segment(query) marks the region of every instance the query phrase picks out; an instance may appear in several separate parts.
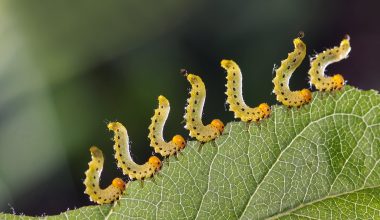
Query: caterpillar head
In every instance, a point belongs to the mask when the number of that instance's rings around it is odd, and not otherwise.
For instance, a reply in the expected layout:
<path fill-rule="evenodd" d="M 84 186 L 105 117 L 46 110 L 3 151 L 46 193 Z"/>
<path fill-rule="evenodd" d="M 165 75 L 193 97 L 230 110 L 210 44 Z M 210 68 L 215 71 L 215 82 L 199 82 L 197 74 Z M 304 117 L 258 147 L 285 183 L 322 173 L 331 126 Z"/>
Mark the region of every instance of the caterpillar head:
<path fill-rule="evenodd" d="M 221 134 L 223 133 L 224 129 L 224 124 L 221 120 L 217 119 L 213 119 L 215 120 L 212 120 L 211 125 L 212 126 L 216 128 L 219 132 Z"/>
<path fill-rule="evenodd" d="M 308 89 L 303 89 L 301 90 L 301 94 L 304 98 L 305 102 L 306 103 L 310 102 L 312 98 L 312 94 L 310 90 Z"/>
<path fill-rule="evenodd" d="M 167 100 L 164 96 L 160 95 L 158 98 L 160 108 L 161 106 L 168 107 L 170 105 L 168 99 Z"/>
<path fill-rule="evenodd" d="M 341 89 L 344 85 L 344 80 L 343 76 L 339 74 L 335 74 L 332 79 L 333 79 L 334 84 L 336 85 L 336 89 Z"/>
<path fill-rule="evenodd" d="M 259 105 L 259 109 L 264 113 L 264 116 L 265 118 L 269 116 L 271 112 L 270 106 L 266 103 L 262 103 Z"/>
<path fill-rule="evenodd" d="M 125 189 L 125 183 L 122 179 L 118 178 L 114 178 L 112 182 L 112 185 L 117 188 L 121 190 L 122 191 L 126 190 Z"/>
<path fill-rule="evenodd" d="M 180 73 L 186 77 L 188 75 L 188 71 L 185 69 L 180 69 Z"/>
<path fill-rule="evenodd" d="M 160 170 L 160 169 L 162 165 L 161 161 L 158 157 L 154 156 L 151 156 L 148 161 L 149 164 L 153 166 L 156 171 Z"/>
<path fill-rule="evenodd" d="M 172 142 L 177 146 L 177 150 L 179 150 L 183 149 L 186 145 L 185 139 L 180 135 L 175 135 L 174 137 L 173 135 Z"/>

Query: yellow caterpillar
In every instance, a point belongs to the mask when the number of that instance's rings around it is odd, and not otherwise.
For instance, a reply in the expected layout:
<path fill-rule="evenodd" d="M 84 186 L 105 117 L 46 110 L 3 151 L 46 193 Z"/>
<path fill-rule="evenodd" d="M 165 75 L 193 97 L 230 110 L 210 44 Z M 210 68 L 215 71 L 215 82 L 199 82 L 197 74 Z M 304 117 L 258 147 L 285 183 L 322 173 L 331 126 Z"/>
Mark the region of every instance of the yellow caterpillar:
<path fill-rule="evenodd" d="M 175 135 L 170 142 L 166 142 L 163 137 L 163 130 L 170 111 L 170 104 L 168 100 L 164 96 L 160 95 L 158 99 L 159 104 L 157 109 L 155 109 L 155 112 L 151 120 L 152 121 L 149 127 L 149 134 L 148 136 L 150 140 L 150 144 L 154 149 L 156 153 L 160 153 L 163 157 L 174 155 L 178 152 L 182 150 L 186 145 L 185 139 L 180 135 Z"/>
<path fill-rule="evenodd" d="M 269 116 L 271 111 L 269 105 L 265 103 L 260 104 L 258 107 L 252 108 L 246 105 L 243 98 L 242 89 L 242 76 L 241 71 L 238 65 L 234 61 L 230 60 L 222 60 L 221 65 L 227 72 L 227 85 L 226 83 L 227 90 L 225 94 L 227 95 L 227 102 L 229 105 L 229 110 L 235 113 L 234 114 L 235 118 L 239 118 L 245 122 L 258 121 Z"/>
<path fill-rule="evenodd" d="M 206 94 L 205 86 L 202 80 L 199 76 L 192 74 L 188 74 L 185 71 L 184 74 L 187 78 L 192 87 L 190 93 L 190 98 L 186 101 L 188 101 L 188 105 L 186 107 L 186 112 L 184 116 L 186 123 L 185 128 L 190 131 L 190 136 L 195 138 L 201 142 L 207 142 L 212 140 L 221 135 L 224 129 L 224 125 L 222 121 L 218 119 L 214 119 L 210 124 L 204 125 L 202 121 L 202 115 Z"/>
<path fill-rule="evenodd" d="M 276 70 L 276 75 L 272 82 L 274 83 L 274 92 L 278 101 L 289 107 L 298 107 L 311 101 L 312 97 L 311 91 L 307 89 L 303 89 L 299 91 L 291 91 L 289 87 L 289 80 L 292 74 L 295 70 L 302 62 L 306 54 L 306 46 L 300 38 L 300 37 L 294 39 L 293 43 L 295 48 L 293 52 L 289 53 L 287 58 L 281 62 L 281 66 Z"/>
<path fill-rule="evenodd" d="M 89 169 L 85 173 L 86 177 L 84 181 L 84 185 L 86 186 L 85 193 L 90 196 L 90 200 L 100 204 L 110 203 L 118 199 L 122 194 L 125 189 L 125 183 L 122 179 L 118 178 L 113 179 L 112 184 L 105 189 L 101 189 L 99 185 L 100 177 L 103 167 L 104 162 L 104 158 L 101 150 L 94 146 L 90 148 L 92 159 L 89 163 Z"/>
<path fill-rule="evenodd" d="M 139 180 L 143 180 L 152 176 L 161 169 L 162 164 L 160 159 L 155 156 L 151 156 L 145 164 L 141 165 L 135 163 L 131 157 L 129 143 L 129 139 L 126 128 L 122 124 L 118 122 L 112 122 L 108 124 L 108 128 L 114 132 L 114 143 L 115 157 L 117 161 L 117 166 L 122 168 L 123 174 L 128 175 L 131 180 L 135 179 Z"/>
<path fill-rule="evenodd" d="M 323 91 L 331 91 L 341 89 L 344 85 L 344 80 L 343 76 L 339 74 L 335 74 L 335 75 L 331 77 L 325 75 L 325 71 L 326 67 L 332 63 L 337 62 L 348 57 L 348 55 L 351 49 L 349 40 L 351 40 L 347 34 L 344 40 L 342 40 L 339 47 L 335 47 L 324 51 L 320 53 L 312 60 L 311 64 L 311 68 L 309 71 L 310 79 L 310 83 L 314 85 L 318 90 Z"/>

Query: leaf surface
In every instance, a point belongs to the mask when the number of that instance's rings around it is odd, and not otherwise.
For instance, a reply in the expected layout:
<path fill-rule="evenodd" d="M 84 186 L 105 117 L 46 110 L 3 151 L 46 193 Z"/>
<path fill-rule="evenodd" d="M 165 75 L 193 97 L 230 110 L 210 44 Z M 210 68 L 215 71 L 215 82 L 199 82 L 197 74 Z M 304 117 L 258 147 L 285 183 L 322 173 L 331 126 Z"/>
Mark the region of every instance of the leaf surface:
<path fill-rule="evenodd" d="M 215 140 L 216 144 L 206 143 L 199 152 L 199 142 L 191 141 L 177 161 L 172 157 L 154 181 L 146 180 L 143 189 L 138 181 L 130 183 L 123 197 L 113 205 L 94 206 L 84 207 L 47 218 L 64 219 L 68 218 L 113 219 L 268 219 L 380 219 L 380 97 L 376 91 L 361 91 L 347 85 L 344 90 L 336 93 L 313 92 L 313 101 L 300 109 L 289 109 L 283 106 L 272 106 L 273 112 L 270 117 L 259 124 L 238 122 L 228 123 L 224 135 Z M 10 215 L 0 215 L 4 219 L 12 219 L 17 217 Z"/>

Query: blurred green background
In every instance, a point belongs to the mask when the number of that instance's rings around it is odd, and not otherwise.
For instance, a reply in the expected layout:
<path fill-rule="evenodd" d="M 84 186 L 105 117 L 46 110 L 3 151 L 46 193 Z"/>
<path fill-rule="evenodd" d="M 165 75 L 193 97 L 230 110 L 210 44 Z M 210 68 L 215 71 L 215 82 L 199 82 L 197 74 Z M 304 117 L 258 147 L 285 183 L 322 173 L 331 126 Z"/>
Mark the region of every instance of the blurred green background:
<path fill-rule="evenodd" d="M 100 146 L 105 155 L 106 163 L 102 177 L 104 187 L 117 175 L 121 175 L 113 158 L 111 135 L 106 128 L 107 121 L 119 120 L 127 126 L 132 144 L 133 158 L 142 164 L 152 153 L 147 137 L 150 118 L 156 105 L 158 95 L 165 95 L 171 102 L 172 109 L 166 128 L 167 140 L 176 133 L 188 136 L 181 123 L 189 85 L 179 71 L 181 67 L 200 75 L 204 80 L 208 90 L 204 116 L 206 121 L 218 117 L 226 122 L 234 120 L 232 113 L 226 111 L 224 90 L 225 72 L 220 66 L 220 59 L 227 58 L 236 60 L 243 71 L 245 99 L 252 106 L 263 102 L 276 103 L 272 92 L 273 65 L 278 65 L 292 49 L 292 40 L 300 30 L 304 31 L 309 56 L 338 44 L 346 33 L 351 35 L 353 49 L 349 58 L 328 68 L 330 73 L 341 72 L 349 83 L 362 89 L 379 89 L 378 54 L 380 50 L 379 5 L 376 1 L 306 1 L 302 0 L 284 1 L 229 1 L 225 0 L 161 1 L 50 1 L 46 0 L 26 1 L 2 0 L 0 4 L 0 212 L 14 212 L 31 215 L 56 214 L 66 210 L 91 204 L 84 192 L 83 180 L 90 158 L 88 149 L 92 145 Z M 291 80 L 293 88 L 307 87 L 307 72 L 309 63 L 306 58 Z"/>

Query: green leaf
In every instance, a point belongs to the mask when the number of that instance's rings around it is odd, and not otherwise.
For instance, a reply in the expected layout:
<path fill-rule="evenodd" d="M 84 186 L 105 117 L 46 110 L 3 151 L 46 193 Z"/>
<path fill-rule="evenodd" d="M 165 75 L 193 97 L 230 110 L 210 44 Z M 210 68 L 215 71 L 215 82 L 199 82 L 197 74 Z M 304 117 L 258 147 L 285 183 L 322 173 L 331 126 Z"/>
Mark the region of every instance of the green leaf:
<path fill-rule="evenodd" d="M 347 85 L 344 91 L 333 93 L 313 92 L 313 102 L 299 109 L 289 109 L 283 106 L 272 106 L 273 112 L 269 119 L 263 120 L 260 124 L 237 122 L 227 123 L 225 134 L 216 140 L 216 145 L 207 142 L 198 152 L 199 142 L 191 141 L 177 161 L 171 157 L 153 183 L 147 179 L 142 189 L 139 182 L 131 182 L 122 198 L 113 205 L 93 206 L 85 207 L 63 213 L 55 218 L 98 218 L 117 219 L 121 218 L 160 219 L 267 219 L 281 218 L 288 219 L 380 219 L 380 97 L 376 91 L 361 91 Z M 2 215 L 6 219 L 15 217 L 10 215 Z"/>

